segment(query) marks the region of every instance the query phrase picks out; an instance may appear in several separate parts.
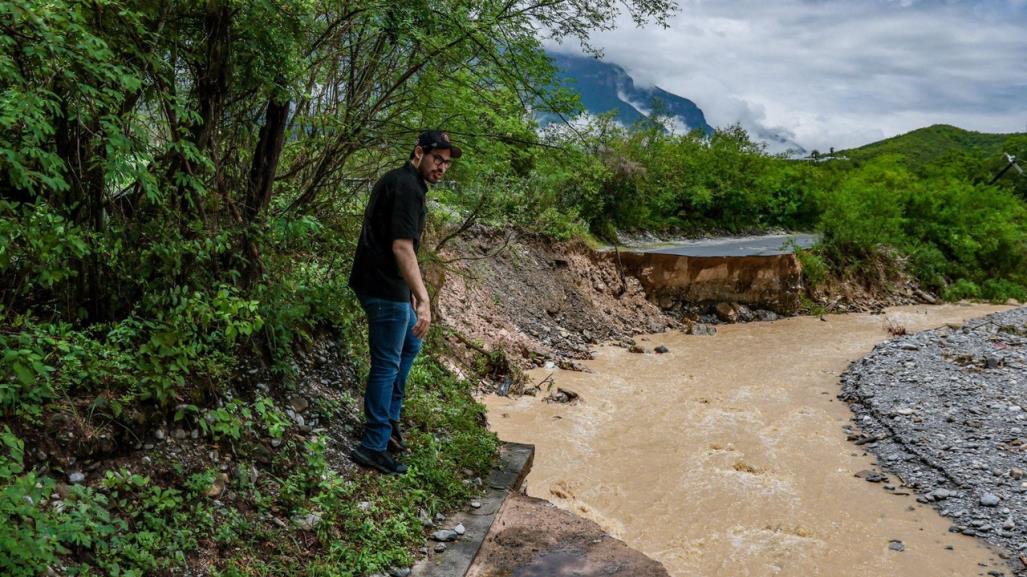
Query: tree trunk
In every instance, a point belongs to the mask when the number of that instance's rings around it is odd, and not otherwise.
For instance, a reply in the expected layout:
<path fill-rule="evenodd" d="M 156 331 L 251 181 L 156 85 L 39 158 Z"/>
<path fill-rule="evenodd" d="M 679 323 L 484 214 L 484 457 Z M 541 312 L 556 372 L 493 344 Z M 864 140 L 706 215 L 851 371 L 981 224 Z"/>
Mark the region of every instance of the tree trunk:
<path fill-rule="evenodd" d="M 285 130 L 288 124 L 289 101 L 279 102 L 272 98 L 267 102 L 264 126 L 260 129 L 258 142 L 254 151 L 251 164 L 243 209 L 244 224 L 247 228 L 244 232 L 244 251 L 248 260 L 245 266 L 244 282 L 247 287 L 252 286 L 264 273 L 258 249 L 253 239 L 254 227 L 268 207 L 272 196 L 273 184 L 284 143 Z"/>

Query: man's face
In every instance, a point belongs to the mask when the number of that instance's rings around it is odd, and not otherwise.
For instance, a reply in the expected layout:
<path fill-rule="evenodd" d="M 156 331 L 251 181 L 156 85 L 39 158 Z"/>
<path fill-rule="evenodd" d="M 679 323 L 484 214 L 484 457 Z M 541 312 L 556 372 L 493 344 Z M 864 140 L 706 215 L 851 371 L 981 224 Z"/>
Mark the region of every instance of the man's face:
<path fill-rule="evenodd" d="M 415 165 L 421 177 L 427 182 L 434 184 L 440 181 L 451 164 L 451 151 L 448 149 L 436 149 L 425 152 L 418 146 L 415 152 Z M 418 155 L 420 158 L 419 164 L 417 161 Z"/>

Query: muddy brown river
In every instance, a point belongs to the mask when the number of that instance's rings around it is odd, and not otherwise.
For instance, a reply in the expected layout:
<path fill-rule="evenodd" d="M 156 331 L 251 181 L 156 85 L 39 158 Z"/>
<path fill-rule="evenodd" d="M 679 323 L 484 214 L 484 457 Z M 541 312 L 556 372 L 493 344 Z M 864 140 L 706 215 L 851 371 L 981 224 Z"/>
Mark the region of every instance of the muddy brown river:
<path fill-rule="evenodd" d="M 593 373 L 554 372 L 555 385 L 579 392 L 584 401 L 571 405 L 542 403 L 542 397 L 486 398 L 491 426 L 504 440 L 536 444 L 534 467 L 527 480 L 527 492 L 599 523 L 607 532 L 663 563 L 673 576 L 880 576 L 923 577 L 984 575 L 991 570 L 1007 571 L 994 553 L 970 537 L 948 533 L 949 522 L 911 496 L 894 495 L 853 475 L 876 466 L 873 457 L 847 440 L 842 428 L 852 417 L 846 405 L 837 399 L 839 374 L 888 336 L 885 324 L 890 320 L 913 332 L 988 314 L 1009 307 L 944 305 L 894 308 L 885 315 L 863 314 L 793 318 L 772 322 L 722 326 L 714 337 L 665 333 L 635 339 L 648 350 L 664 344 L 670 353 L 635 355 L 620 347 L 601 346 L 587 365 Z M 537 383 L 552 371 L 534 370 L 529 375 Z M 902 552 L 888 549 L 893 538 L 905 545 Z"/>

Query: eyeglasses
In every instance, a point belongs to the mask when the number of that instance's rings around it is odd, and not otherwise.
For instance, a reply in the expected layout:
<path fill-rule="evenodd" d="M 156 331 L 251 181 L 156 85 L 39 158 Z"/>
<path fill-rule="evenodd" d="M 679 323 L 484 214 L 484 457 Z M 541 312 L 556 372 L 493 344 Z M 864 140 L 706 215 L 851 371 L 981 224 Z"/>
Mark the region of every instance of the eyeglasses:
<path fill-rule="evenodd" d="M 447 159 L 442 156 L 438 154 L 431 154 L 430 157 L 435 165 L 447 168 L 452 164 L 452 159 Z"/>

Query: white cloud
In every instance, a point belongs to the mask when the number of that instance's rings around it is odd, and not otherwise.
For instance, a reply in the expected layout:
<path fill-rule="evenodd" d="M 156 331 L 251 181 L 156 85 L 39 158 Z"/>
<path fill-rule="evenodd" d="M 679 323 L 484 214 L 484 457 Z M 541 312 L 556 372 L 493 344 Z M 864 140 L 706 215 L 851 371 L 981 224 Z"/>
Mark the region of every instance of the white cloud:
<path fill-rule="evenodd" d="M 1013 132 L 1027 129 L 1027 0 L 993 0 L 987 3 L 938 0 L 722 0 L 715 2 L 685 0 L 667 29 L 651 28 L 639 30 L 626 20 L 619 29 L 594 35 L 593 42 L 605 50 L 605 59 L 622 66 L 641 84 L 653 84 L 697 102 L 715 127 L 739 122 L 753 133 L 768 129 L 793 138 L 808 149 L 848 148 L 935 123 L 944 123 L 986 132 Z M 550 48 L 567 51 L 567 45 Z"/>

